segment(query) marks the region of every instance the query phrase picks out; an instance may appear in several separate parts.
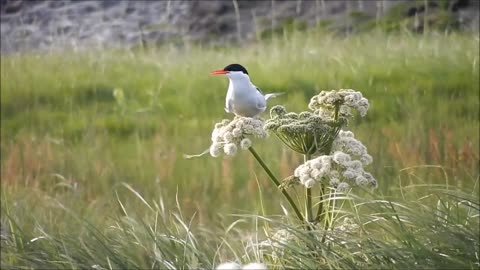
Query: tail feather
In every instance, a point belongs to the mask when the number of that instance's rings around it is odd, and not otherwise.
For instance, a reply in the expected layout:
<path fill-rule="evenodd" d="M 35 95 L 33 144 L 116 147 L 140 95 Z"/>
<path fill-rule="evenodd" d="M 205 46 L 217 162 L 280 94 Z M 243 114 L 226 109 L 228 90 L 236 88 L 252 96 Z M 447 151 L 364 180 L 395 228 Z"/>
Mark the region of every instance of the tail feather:
<path fill-rule="evenodd" d="M 277 97 L 282 95 L 286 93 L 282 92 L 280 93 L 273 93 L 265 94 L 265 100 L 269 100 L 268 99 Z"/>

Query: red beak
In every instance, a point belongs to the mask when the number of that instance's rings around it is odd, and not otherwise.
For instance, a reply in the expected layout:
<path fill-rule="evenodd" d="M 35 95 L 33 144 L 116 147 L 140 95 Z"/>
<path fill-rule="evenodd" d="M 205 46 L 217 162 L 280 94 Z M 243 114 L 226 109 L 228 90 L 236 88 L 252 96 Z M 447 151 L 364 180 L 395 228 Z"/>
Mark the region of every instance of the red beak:
<path fill-rule="evenodd" d="M 221 75 L 228 74 L 228 71 L 222 70 L 215 70 L 211 72 L 210 73 L 210 74 L 215 75 Z"/>

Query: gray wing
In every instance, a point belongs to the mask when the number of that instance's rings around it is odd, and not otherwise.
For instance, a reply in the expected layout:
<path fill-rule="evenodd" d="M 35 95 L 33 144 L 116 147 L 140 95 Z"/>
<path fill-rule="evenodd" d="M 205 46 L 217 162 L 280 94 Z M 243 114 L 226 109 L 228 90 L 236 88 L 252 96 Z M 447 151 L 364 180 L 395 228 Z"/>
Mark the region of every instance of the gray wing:
<path fill-rule="evenodd" d="M 260 91 L 260 93 L 257 97 L 256 108 L 261 111 L 263 112 L 266 108 L 266 100 L 262 93 Z"/>
<path fill-rule="evenodd" d="M 265 96 L 265 100 L 269 100 L 268 99 L 277 97 L 284 94 L 284 92 L 280 92 L 282 93 L 274 93 L 266 94 Z"/>

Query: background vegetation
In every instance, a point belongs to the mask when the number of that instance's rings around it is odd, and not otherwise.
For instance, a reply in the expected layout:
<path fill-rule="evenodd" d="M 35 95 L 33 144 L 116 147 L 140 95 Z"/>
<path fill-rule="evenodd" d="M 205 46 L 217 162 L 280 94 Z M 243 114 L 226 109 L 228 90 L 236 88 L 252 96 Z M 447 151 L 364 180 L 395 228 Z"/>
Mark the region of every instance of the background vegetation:
<path fill-rule="evenodd" d="M 424 34 L 371 32 L 344 37 L 315 30 L 285 32 L 243 47 L 166 46 L 129 50 L 75 51 L 1 56 L 1 200 L 2 268 L 210 268 L 226 260 L 266 262 L 271 268 L 297 267 L 382 267 L 386 268 L 429 267 L 477 268 L 479 260 L 479 189 L 478 185 L 479 167 L 479 37 L 475 34 L 438 33 Z M 234 158 L 212 158 L 184 159 L 183 154 L 199 153 L 208 147 L 213 124 L 230 116 L 223 111 L 227 79 L 210 76 L 207 72 L 235 62 L 246 66 L 254 83 L 265 92 L 287 92 L 268 104 L 284 104 L 288 111 L 305 111 L 310 97 L 322 90 L 349 88 L 361 91 L 372 105 L 366 118 L 357 118 L 348 126 L 368 148 L 375 161 L 369 169 L 379 182 L 379 188 L 372 193 L 358 190 L 347 202 L 341 216 L 353 218 L 360 229 L 333 235 L 330 243 L 314 254 L 301 244 L 312 240 L 283 216 L 282 198 L 250 155 L 244 150 Z M 268 140 L 255 140 L 255 148 L 279 177 L 288 177 L 302 158 L 286 148 L 272 135 Z M 287 229 L 304 241 L 289 242 L 282 260 L 257 245 L 280 228 Z"/>

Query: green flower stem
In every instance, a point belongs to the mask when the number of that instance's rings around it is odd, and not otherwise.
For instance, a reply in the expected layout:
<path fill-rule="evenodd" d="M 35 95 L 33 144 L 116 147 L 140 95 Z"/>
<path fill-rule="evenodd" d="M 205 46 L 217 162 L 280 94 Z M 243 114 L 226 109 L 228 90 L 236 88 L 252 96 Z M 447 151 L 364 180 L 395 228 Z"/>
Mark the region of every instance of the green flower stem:
<path fill-rule="evenodd" d="M 326 192 L 325 187 L 322 183 L 320 191 L 320 201 L 318 206 L 317 213 L 315 219 L 315 221 L 321 222 L 323 220 L 321 219 L 326 219 L 325 224 L 325 228 L 328 227 L 329 220 L 330 218 L 329 214 L 331 210 L 330 209 L 330 199 L 327 204 L 328 205 L 324 205 L 325 202 L 322 201 L 325 199 Z M 336 104 L 335 106 L 334 113 L 334 122 L 336 123 L 338 120 L 339 112 L 340 108 L 340 104 Z M 328 151 L 326 151 L 326 154 L 330 154 L 332 150 L 333 145 L 333 141 L 329 147 Z M 330 195 L 330 190 L 329 193 Z M 323 218 L 322 216 L 323 213 Z"/>
<path fill-rule="evenodd" d="M 311 188 L 306 188 L 306 219 L 308 222 L 312 222 L 313 221 L 312 216 L 313 216 L 312 209 L 312 193 Z"/>
<path fill-rule="evenodd" d="M 337 122 L 338 118 L 339 111 L 340 107 L 340 104 L 336 104 L 335 106 L 334 117 L 334 121 Z"/>
<path fill-rule="evenodd" d="M 312 210 L 312 193 L 311 188 L 306 188 L 305 199 L 305 208 L 306 212 L 305 213 L 307 222 L 310 223 L 313 221 L 312 218 L 313 215 Z M 306 162 L 310 159 L 310 155 L 308 153 L 304 155 L 304 162 Z"/>
<path fill-rule="evenodd" d="M 262 167 L 268 175 L 277 188 L 280 186 L 280 183 L 270 170 L 263 161 L 254 149 L 253 147 L 248 147 L 249 150 Z M 305 221 L 301 213 L 296 205 L 293 201 L 289 194 L 283 189 L 281 189 L 281 191 L 284 196 L 287 200 L 293 209 L 298 218 L 303 222 Z"/>
<path fill-rule="evenodd" d="M 330 229 L 330 226 L 333 222 L 333 211 L 335 207 L 335 202 L 334 198 L 332 201 L 332 194 L 333 193 L 329 192 L 329 199 L 327 207 L 328 210 L 327 211 L 323 231 L 324 229 L 324 233 L 321 242 L 324 243 L 325 243 L 327 231 Z M 330 205 L 333 200 L 333 206 Z"/>
<path fill-rule="evenodd" d="M 320 195 L 319 204 L 316 216 L 315 221 L 320 222 L 321 222 L 321 216 L 323 212 L 323 202 L 325 190 L 325 186 L 321 183 Z"/>

